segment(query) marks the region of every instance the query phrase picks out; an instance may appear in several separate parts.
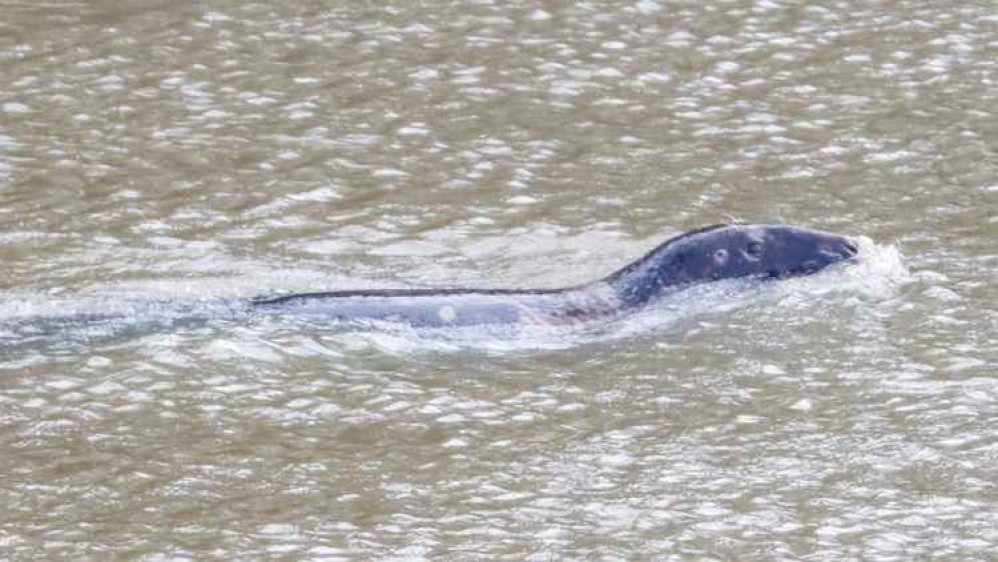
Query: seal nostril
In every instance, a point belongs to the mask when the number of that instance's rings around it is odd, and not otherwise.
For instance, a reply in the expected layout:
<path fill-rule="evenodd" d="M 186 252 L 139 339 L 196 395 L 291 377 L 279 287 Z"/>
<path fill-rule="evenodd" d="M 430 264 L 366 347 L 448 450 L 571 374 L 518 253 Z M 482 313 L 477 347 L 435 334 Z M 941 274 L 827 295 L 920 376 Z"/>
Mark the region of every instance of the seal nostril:
<path fill-rule="evenodd" d="M 842 248 L 842 252 L 846 257 L 850 257 L 854 256 L 858 254 L 858 248 L 856 244 L 850 241 L 848 241 L 843 244 Z"/>

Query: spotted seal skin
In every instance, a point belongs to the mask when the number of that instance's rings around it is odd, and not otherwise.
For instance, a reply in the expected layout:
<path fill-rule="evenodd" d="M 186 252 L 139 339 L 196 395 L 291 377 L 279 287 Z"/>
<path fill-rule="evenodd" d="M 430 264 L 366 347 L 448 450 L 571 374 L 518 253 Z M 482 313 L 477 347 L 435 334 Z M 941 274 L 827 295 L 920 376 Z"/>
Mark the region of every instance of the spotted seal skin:
<path fill-rule="evenodd" d="M 783 225 L 755 224 L 733 224 L 711 226 L 670 239 L 636 261 L 603 279 L 583 285 L 559 289 L 531 289 L 521 290 L 469 289 L 361 290 L 305 293 L 253 299 L 250 306 L 257 313 L 290 313 L 350 322 L 378 321 L 402 323 L 418 327 L 434 327 L 532 323 L 558 324 L 613 316 L 637 310 L 661 297 L 699 284 L 726 279 L 749 278 L 772 280 L 813 274 L 833 264 L 852 259 L 859 252 L 856 244 L 846 237 L 830 233 Z"/>

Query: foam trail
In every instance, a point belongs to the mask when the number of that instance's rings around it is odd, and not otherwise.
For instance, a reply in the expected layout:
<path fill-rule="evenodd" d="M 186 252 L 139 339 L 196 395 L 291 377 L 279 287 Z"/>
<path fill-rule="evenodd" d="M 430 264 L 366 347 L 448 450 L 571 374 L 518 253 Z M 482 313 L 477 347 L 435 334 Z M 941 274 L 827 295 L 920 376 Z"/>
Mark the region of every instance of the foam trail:
<path fill-rule="evenodd" d="M 61 298 L 54 299 L 40 295 L 8 294 L 0 298 L 0 351 L 11 352 L 34 346 L 61 343 L 82 343 L 150 333 L 183 325 L 196 325 L 215 320 L 231 320 L 244 318 L 248 309 L 247 301 L 238 299 L 148 300 L 99 297 L 73 299 Z"/>

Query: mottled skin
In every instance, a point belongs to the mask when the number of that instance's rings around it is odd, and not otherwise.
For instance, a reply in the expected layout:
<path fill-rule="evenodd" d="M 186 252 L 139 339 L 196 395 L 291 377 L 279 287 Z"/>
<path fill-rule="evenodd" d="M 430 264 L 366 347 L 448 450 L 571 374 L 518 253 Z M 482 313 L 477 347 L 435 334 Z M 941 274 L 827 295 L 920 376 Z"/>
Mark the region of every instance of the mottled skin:
<path fill-rule="evenodd" d="M 308 293 L 256 299 L 250 304 L 255 312 L 291 313 L 345 321 L 388 321 L 423 327 L 532 323 L 562 323 L 616 315 L 637 310 L 660 297 L 698 284 L 725 279 L 750 278 L 768 280 L 813 274 L 830 265 L 852 258 L 858 251 L 855 243 L 839 235 L 783 225 L 734 224 L 708 227 L 670 239 L 640 259 L 606 278 L 576 287 L 535 290 L 444 289 L 436 290 L 367 290 Z"/>

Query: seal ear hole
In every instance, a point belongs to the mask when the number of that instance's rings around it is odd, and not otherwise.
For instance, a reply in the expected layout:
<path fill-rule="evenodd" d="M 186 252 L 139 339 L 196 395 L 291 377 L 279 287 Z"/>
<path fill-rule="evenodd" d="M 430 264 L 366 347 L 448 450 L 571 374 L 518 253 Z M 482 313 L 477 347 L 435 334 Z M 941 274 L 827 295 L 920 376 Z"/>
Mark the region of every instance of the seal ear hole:
<path fill-rule="evenodd" d="M 750 257 L 757 258 L 761 256 L 763 248 L 762 242 L 753 241 L 748 243 L 745 250 L 746 254 Z"/>
<path fill-rule="evenodd" d="M 713 256 L 713 260 L 717 265 L 722 266 L 726 264 L 730 255 L 726 249 L 721 248 L 714 251 Z"/>

